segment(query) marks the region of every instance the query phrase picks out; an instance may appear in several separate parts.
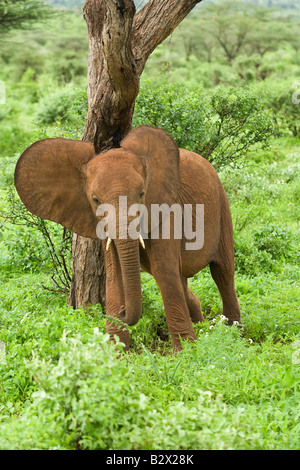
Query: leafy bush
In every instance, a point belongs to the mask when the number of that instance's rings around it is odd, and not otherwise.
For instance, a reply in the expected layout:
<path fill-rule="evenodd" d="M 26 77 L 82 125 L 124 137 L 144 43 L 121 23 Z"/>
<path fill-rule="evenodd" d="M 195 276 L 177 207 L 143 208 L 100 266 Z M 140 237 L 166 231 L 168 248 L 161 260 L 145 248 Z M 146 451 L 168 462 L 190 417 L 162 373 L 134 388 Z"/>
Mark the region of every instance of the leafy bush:
<path fill-rule="evenodd" d="M 238 439 L 239 433 L 235 427 L 237 422 L 228 422 L 229 410 L 213 401 L 211 393 L 198 390 L 191 405 L 185 405 L 182 401 L 165 404 L 152 400 L 139 389 L 133 365 L 124 360 L 117 360 L 117 350 L 108 340 L 108 336 L 96 332 L 86 343 L 82 341 L 80 336 L 68 338 L 64 333 L 62 340 L 60 357 L 57 364 L 41 360 L 34 355 L 28 366 L 40 389 L 33 393 L 34 400 L 19 423 L 14 421 L 8 423 L 1 428 L 0 448 L 33 449 L 132 449 L 147 448 L 172 449 L 178 441 L 178 436 L 182 435 L 183 439 L 178 448 L 211 448 L 211 433 L 217 433 L 219 440 L 218 448 L 231 447 Z M 259 436 L 255 432 L 247 441 L 258 445 Z M 251 426 L 247 423 L 242 426 L 250 431 Z M 241 411 L 232 411 L 237 418 Z"/>
<path fill-rule="evenodd" d="M 87 99 L 87 94 L 85 89 L 74 88 L 71 97 L 71 103 L 67 113 L 59 122 L 59 131 L 66 138 L 78 139 L 82 135 L 86 120 L 87 112 L 88 108 Z"/>
<path fill-rule="evenodd" d="M 143 86 L 137 99 L 133 123 L 134 127 L 143 124 L 151 125 L 162 128 L 172 135 L 180 147 L 186 148 L 200 154 L 219 167 L 245 155 L 249 148 L 257 144 L 266 145 L 273 132 L 273 121 L 269 114 L 263 110 L 260 100 L 253 89 L 245 87 L 239 89 L 220 86 L 214 91 L 209 92 L 200 88 L 192 91 L 186 89 L 183 85 L 177 84 L 170 85 L 166 84 L 158 84 L 154 81 L 148 81 Z"/>
<path fill-rule="evenodd" d="M 237 271 L 241 273 L 253 276 L 258 275 L 263 272 L 273 271 L 275 272 L 280 269 L 280 263 L 284 260 L 294 262 L 296 251 L 294 247 L 296 243 L 295 237 L 292 232 L 288 227 L 283 228 L 278 225 L 270 224 L 266 225 L 262 225 L 252 231 L 251 236 L 246 237 L 242 234 L 238 232 L 235 233 L 235 263 Z"/>
<path fill-rule="evenodd" d="M 52 124 L 61 119 L 65 120 L 67 119 L 71 120 L 71 117 L 69 113 L 69 110 L 72 104 L 73 90 L 67 88 L 61 90 L 59 89 L 52 93 L 43 97 L 40 101 L 38 110 L 36 114 L 36 119 L 39 124 Z"/>
<path fill-rule="evenodd" d="M 116 352 L 109 340 L 109 336 L 101 333 L 95 333 L 94 337 L 85 345 L 79 338 L 63 338 L 60 358 L 57 364 L 53 365 L 35 358 L 30 367 L 35 378 L 41 389 L 35 393 L 32 408 L 33 412 L 45 416 L 44 426 L 55 417 L 56 424 L 55 428 L 60 440 L 65 447 L 82 448 L 111 448 L 113 444 L 119 442 L 116 448 L 122 449 L 126 444 L 128 427 L 138 424 L 141 419 L 139 412 L 144 408 L 144 398 L 134 386 L 131 371 L 124 361 L 118 361 Z"/>
<path fill-rule="evenodd" d="M 263 272 L 265 273 L 276 269 L 276 265 L 270 253 L 262 250 L 259 250 L 252 240 L 246 239 L 236 236 L 235 239 L 235 267 L 237 272 L 242 274 L 246 274 L 250 276 L 256 276 Z"/>
<path fill-rule="evenodd" d="M 3 175 L 3 181 L 6 187 L 6 208 L 2 212 L 0 219 L 0 236 L 3 240 L 1 250 L 1 262 L 2 268 L 9 271 L 21 269 L 25 272 L 38 272 L 44 270 L 52 271 L 52 277 L 55 291 L 65 293 L 69 291 L 71 279 L 71 231 L 64 228 L 59 224 L 44 220 L 31 214 L 25 207 L 18 197 L 12 181 L 12 176 Z"/>
<path fill-rule="evenodd" d="M 0 151 L 0 157 L 5 156 L 3 157 L 10 156 L 21 150 L 19 149 L 25 148 L 30 140 L 30 133 L 25 129 L 16 125 L 13 125 L 9 127 L 4 126 L 1 122 L 1 128 Z"/>
<path fill-rule="evenodd" d="M 291 245 L 292 241 L 292 236 L 291 232 L 286 228 L 284 229 L 272 224 L 271 224 L 264 227 L 262 227 L 254 233 L 254 242 L 256 246 L 259 251 L 264 251 L 270 254 L 274 260 L 280 259 L 283 257 L 286 259 L 291 259 L 296 254 Z"/>
<path fill-rule="evenodd" d="M 300 137 L 300 105 L 299 103 L 300 95 L 299 91 L 300 87 L 300 80 L 287 80 L 279 82 L 269 80 L 257 86 L 257 89 L 266 109 L 268 109 L 273 113 L 278 133 L 289 133 L 296 137 Z"/>
<path fill-rule="evenodd" d="M 36 384 L 32 397 L 33 401 L 25 409 L 21 419 L 6 420 L 1 426 L 0 449 L 123 449 L 240 449 L 297 448 L 297 419 L 299 415 L 297 408 L 298 387 L 296 370 L 290 367 L 285 346 L 279 345 L 273 350 L 269 347 L 251 346 L 249 341 L 242 340 L 239 329 L 226 327 L 221 319 L 217 319 L 206 332 L 199 333 L 199 341 L 193 345 L 185 344 L 182 352 L 174 358 L 149 353 L 120 357 L 119 346 L 109 342 L 108 335 L 101 333 L 95 328 L 94 333 L 85 337 L 63 333 L 60 343 L 58 361 L 43 360 L 34 354 L 26 366 Z M 288 412 L 292 406 L 294 410 L 293 415 Z M 274 416 L 274 405 L 277 411 Z"/>
<path fill-rule="evenodd" d="M 67 305 L 67 296 L 54 294 L 49 290 L 42 288 L 51 285 L 51 280 L 47 274 L 40 272 L 38 274 L 8 275 L 1 268 L 0 303 L 0 320 L 1 340 L 6 344 L 6 355 L 4 364 L 0 359 L 0 380 L 1 384 L 0 403 L 0 421 L 6 419 L 11 415 L 19 415 L 25 406 L 30 402 L 32 392 L 38 389 L 38 384 L 33 381 L 25 362 L 32 360 L 32 351 L 38 352 L 40 360 L 57 362 L 60 356 L 60 339 L 65 329 L 70 334 L 82 333 L 82 342 L 95 326 L 105 330 L 105 324 L 100 305 L 92 306 L 87 313 L 82 309 L 75 310 Z"/>

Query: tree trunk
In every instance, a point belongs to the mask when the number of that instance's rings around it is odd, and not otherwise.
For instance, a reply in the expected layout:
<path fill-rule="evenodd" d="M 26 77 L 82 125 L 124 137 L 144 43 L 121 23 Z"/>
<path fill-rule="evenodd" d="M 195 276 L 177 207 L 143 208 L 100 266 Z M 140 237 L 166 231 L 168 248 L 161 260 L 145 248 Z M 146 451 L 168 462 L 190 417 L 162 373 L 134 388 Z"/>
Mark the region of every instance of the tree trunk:
<path fill-rule="evenodd" d="M 136 14 L 133 0 L 87 0 L 84 7 L 84 17 L 87 24 L 89 40 L 88 75 L 87 91 L 88 101 L 88 113 L 82 140 L 93 142 L 97 153 L 119 146 L 120 141 L 130 132 L 135 100 L 139 90 L 139 79 L 148 57 L 159 44 L 170 35 L 178 25 L 200 0 L 151 0 Z M 101 303 L 102 307 L 105 303 L 105 277 L 104 258 L 100 240 L 86 239 L 74 233 L 72 245 L 73 265 L 73 274 L 69 298 L 69 304 L 76 308 L 82 305 L 87 308 L 89 304 Z"/>
<path fill-rule="evenodd" d="M 118 146 L 123 137 L 130 131 L 135 97 L 138 93 L 138 75 L 135 70 L 134 61 L 131 51 L 131 27 L 135 11 L 133 1 L 125 1 L 123 10 L 118 9 L 118 4 L 113 1 L 87 0 L 84 9 L 84 17 L 87 24 L 89 39 L 88 78 L 87 92 L 88 102 L 88 114 L 82 140 L 93 142 L 97 153 Z M 88 304 L 100 303 L 103 307 L 105 303 L 105 277 L 104 256 L 102 252 L 100 240 L 86 239 L 74 233 L 72 243 L 73 273 L 69 299 L 69 304 L 76 308 L 82 305 L 87 308 Z"/>
<path fill-rule="evenodd" d="M 69 304 L 75 308 L 79 307 L 81 305 L 87 309 L 90 303 L 92 305 L 100 303 L 103 308 L 105 304 L 105 279 L 104 256 L 100 241 L 84 238 L 74 233 L 72 243 L 73 269 L 73 273 L 70 292 L 69 295 Z"/>

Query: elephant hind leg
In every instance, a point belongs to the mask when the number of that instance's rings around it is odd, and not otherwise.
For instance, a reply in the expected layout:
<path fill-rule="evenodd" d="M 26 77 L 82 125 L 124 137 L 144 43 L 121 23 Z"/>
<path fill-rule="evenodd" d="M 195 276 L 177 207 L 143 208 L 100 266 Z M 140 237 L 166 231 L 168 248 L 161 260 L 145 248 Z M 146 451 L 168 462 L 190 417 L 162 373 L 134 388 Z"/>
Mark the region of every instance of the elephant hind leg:
<path fill-rule="evenodd" d="M 218 249 L 213 259 L 210 263 L 210 268 L 211 274 L 217 286 L 221 296 L 223 305 L 223 315 L 228 318 L 228 323 L 231 324 L 235 321 L 240 322 L 240 310 L 234 283 L 234 257 L 233 234 L 232 224 L 230 212 L 226 196 L 225 197 L 225 205 L 221 214 L 221 218 L 220 237 Z"/>
<path fill-rule="evenodd" d="M 188 286 L 188 280 L 185 278 L 183 278 L 183 286 L 185 294 L 186 301 L 191 319 L 193 323 L 203 322 L 204 318 L 202 312 L 200 299 L 194 294 Z"/>
<path fill-rule="evenodd" d="M 210 262 L 210 268 L 211 274 L 217 286 L 221 296 L 223 305 L 223 315 L 227 317 L 230 326 L 234 321 L 240 322 L 240 310 L 235 288 L 234 281 L 234 267 L 229 267 L 228 264 L 223 264 L 219 262 Z M 232 263 L 233 266 L 233 260 Z"/>

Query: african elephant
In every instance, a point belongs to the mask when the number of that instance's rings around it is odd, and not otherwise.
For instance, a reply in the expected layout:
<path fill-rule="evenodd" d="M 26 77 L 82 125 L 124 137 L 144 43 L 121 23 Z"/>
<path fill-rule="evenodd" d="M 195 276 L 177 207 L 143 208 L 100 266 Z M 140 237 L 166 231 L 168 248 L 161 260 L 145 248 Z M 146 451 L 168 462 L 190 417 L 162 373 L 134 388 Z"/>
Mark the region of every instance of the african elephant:
<path fill-rule="evenodd" d="M 135 325 L 142 315 L 142 299 L 140 273 L 141 268 L 154 276 L 162 295 L 169 330 L 175 351 L 181 349 L 181 339 L 196 340 L 192 322 L 203 321 L 200 302 L 189 288 L 187 280 L 208 265 L 222 298 L 223 312 L 231 325 L 233 321 L 240 321 L 240 311 L 234 284 L 234 258 L 232 220 L 226 193 L 214 168 L 207 160 L 193 152 L 178 148 L 172 137 L 162 130 L 148 126 L 140 126 L 128 134 L 118 148 L 96 155 L 92 143 L 57 138 L 38 141 L 25 150 L 17 164 L 15 172 L 15 184 L 20 197 L 27 209 L 37 216 L 57 222 L 84 237 L 97 238 L 96 228 L 101 221 L 105 220 L 104 214 L 98 215 L 97 209 L 104 203 L 114 206 L 117 225 L 122 220 L 126 227 L 134 218 L 119 210 L 120 197 L 127 197 L 128 206 L 141 203 L 148 210 L 146 218 L 147 224 L 142 237 L 137 226 L 137 237 L 120 237 L 118 229 L 115 239 L 107 232 L 108 238 L 102 242 L 105 254 L 106 274 L 106 298 L 107 330 L 110 334 L 117 334 L 128 349 L 129 345 L 129 333 L 124 324 Z M 196 237 L 196 206 L 204 207 L 204 223 L 203 227 L 204 243 L 196 249 L 186 248 L 188 240 L 184 233 L 181 237 L 175 237 L 175 213 L 169 210 L 170 237 L 161 237 L 161 219 L 157 219 L 159 236 L 153 236 L 151 223 L 153 216 L 150 208 L 163 205 L 181 207 L 192 207 L 192 226 Z"/>

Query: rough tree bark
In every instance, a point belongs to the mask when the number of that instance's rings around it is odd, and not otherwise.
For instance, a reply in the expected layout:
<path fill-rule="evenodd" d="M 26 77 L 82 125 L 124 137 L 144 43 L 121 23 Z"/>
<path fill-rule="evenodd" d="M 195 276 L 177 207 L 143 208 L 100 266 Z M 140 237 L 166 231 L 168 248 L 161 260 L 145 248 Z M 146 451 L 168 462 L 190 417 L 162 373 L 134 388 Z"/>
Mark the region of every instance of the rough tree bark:
<path fill-rule="evenodd" d="M 88 98 L 88 112 L 82 140 L 93 142 L 97 153 L 119 146 L 120 141 L 130 132 L 135 100 L 139 90 L 139 79 L 149 56 L 157 46 L 167 38 L 187 15 L 201 0 L 150 0 L 137 14 L 132 0 L 87 0 L 84 7 L 84 17 L 87 24 L 89 45 L 87 92 Z M 72 244 L 73 266 L 73 274 L 69 298 L 69 304 L 76 308 L 82 305 L 87 308 L 89 304 L 105 304 L 105 279 L 104 258 L 100 241 L 88 239 L 74 234 Z"/>

